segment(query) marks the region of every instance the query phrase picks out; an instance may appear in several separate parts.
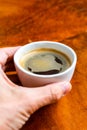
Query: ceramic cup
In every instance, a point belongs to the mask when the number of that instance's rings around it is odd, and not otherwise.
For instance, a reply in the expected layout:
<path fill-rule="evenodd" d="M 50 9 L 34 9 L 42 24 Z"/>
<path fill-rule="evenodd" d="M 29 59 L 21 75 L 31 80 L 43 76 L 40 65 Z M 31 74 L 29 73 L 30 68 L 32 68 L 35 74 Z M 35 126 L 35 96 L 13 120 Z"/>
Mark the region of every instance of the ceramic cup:
<path fill-rule="evenodd" d="M 19 49 L 17 51 L 14 56 L 14 62 L 17 73 L 21 82 L 23 86 L 28 87 L 37 87 L 45 85 L 50 83 L 59 82 L 69 81 L 71 80 L 75 70 L 77 59 L 77 57 L 75 51 L 73 49 L 66 45 L 58 42 L 46 41 L 36 41 L 38 42 L 33 42 L 25 45 L 23 46 Z M 57 74 L 49 75 L 40 75 L 32 73 L 26 70 L 21 66 L 19 62 L 21 60 L 19 59 L 23 57 L 22 56 L 28 52 L 28 53 L 33 50 L 38 49 L 40 48 L 48 48 L 55 49 L 59 51 L 65 53 L 63 54 L 67 55 L 71 62 L 71 66 L 63 72 Z"/>

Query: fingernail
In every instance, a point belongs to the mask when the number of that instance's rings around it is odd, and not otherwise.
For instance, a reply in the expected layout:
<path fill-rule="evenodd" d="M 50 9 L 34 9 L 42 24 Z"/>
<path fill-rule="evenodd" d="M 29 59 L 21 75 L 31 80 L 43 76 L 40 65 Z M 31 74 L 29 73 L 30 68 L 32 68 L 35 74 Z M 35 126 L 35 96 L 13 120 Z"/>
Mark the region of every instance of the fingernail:
<path fill-rule="evenodd" d="M 63 96 L 64 96 L 70 91 L 72 87 L 70 83 L 68 82 L 63 82 L 62 84 L 63 92 Z"/>

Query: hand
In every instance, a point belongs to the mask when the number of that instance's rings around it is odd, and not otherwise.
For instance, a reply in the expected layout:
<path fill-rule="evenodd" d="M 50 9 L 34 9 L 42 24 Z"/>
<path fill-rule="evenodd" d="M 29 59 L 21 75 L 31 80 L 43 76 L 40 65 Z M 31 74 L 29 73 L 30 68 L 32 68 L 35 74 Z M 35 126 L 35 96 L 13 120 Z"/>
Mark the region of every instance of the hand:
<path fill-rule="evenodd" d="M 31 115 L 33 113 L 40 108 L 46 105 L 54 102 L 60 99 L 64 94 L 68 93 L 71 89 L 71 84 L 67 82 L 59 83 L 55 83 L 40 87 L 34 88 L 30 88 L 19 86 L 12 82 L 6 75 L 4 71 L 5 70 L 7 61 L 11 59 L 16 51 L 19 47 L 10 47 L 8 48 L 1 48 L 0 51 L 0 130 L 18 130 L 24 125 Z"/>

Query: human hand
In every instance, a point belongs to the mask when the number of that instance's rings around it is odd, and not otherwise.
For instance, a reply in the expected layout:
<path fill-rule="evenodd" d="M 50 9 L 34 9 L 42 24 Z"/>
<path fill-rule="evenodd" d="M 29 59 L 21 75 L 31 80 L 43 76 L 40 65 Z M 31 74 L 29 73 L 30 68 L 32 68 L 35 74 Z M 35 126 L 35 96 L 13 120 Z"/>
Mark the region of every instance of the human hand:
<path fill-rule="evenodd" d="M 33 113 L 40 108 L 44 106 L 59 100 L 60 98 L 71 90 L 71 84 L 67 82 L 57 83 L 50 84 L 48 85 L 35 88 L 27 88 L 26 86 L 24 87 L 17 85 L 10 80 L 6 75 L 4 71 L 6 67 L 6 62 L 7 64 L 8 59 L 11 59 L 16 51 L 19 47 L 11 47 L 7 48 L 1 48 L 0 51 L 0 129 L 3 130 L 18 130 L 24 125 L 31 115 Z"/>

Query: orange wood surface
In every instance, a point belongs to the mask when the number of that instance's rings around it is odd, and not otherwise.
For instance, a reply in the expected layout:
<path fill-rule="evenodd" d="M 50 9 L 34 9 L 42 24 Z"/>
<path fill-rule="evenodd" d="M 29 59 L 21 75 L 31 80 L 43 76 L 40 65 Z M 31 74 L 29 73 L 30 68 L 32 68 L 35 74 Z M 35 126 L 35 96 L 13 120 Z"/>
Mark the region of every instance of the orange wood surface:
<path fill-rule="evenodd" d="M 70 46 L 71 47 L 76 51 L 78 59 L 76 68 L 75 73 L 71 81 L 73 87 L 71 92 L 66 96 L 64 97 L 55 104 L 47 106 L 44 107 L 39 110 L 33 114 L 29 120 L 21 130 L 87 130 L 87 0 L 53 0 L 4 0 L 0 0 L 0 47 L 23 45 L 24 45 L 32 41 L 45 40 L 58 41 Z M 17 83 L 19 82 L 18 80 Z"/>

